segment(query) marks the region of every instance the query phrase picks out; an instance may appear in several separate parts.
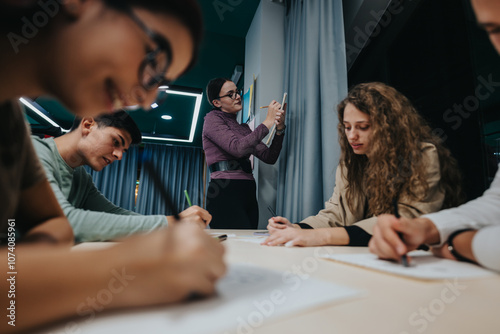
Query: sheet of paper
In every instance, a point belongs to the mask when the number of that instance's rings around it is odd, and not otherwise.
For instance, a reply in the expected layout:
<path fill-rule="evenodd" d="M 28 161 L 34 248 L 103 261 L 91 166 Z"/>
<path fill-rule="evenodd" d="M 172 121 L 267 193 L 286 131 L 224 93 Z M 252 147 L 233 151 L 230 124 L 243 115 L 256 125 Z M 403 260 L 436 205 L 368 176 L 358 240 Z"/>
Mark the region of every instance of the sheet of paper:
<path fill-rule="evenodd" d="M 415 278 L 431 280 L 434 279 L 456 279 L 454 278 L 468 279 L 492 276 L 496 274 L 473 264 L 449 260 L 435 257 L 431 253 L 423 251 L 414 251 L 409 253 L 412 259 L 410 267 L 404 267 L 400 263 L 379 259 L 375 254 L 333 254 L 322 256 L 325 258 L 389 273 Z"/>
<path fill-rule="evenodd" d="M 232 239 L 232 240 L 246 242 L 261 244 L 263 242 L 267 239 L 267 236 L 241 236 L 233 238 Z"/>
<path fill-rule="evenodd" d="M 121 333 L 136 333 L 215 334 L 251 333 L 268 321 L 288 315 L 302 313 L 307 309 L 355 297 L 359 292 L 353 289 L 317 280 L 309 277 L 304 279 L 290 271 L 283 273 L 262 268 L 243 264 L 235 264 L 229 266 L 228 274 L 218 283 L 217 296 L 205 300 L 193 301 L 166 307 L 147 308 L 133 311 L 124 311 L 113 314 L 99 314 L 92 320 L 88 315 L 81 319 L 77 319 L 76 324 L 72 324 L 73 332 L 98 334 Z M 57 328 L 52 328 L 42 333 L 64 333 L 68 323 Z"/>

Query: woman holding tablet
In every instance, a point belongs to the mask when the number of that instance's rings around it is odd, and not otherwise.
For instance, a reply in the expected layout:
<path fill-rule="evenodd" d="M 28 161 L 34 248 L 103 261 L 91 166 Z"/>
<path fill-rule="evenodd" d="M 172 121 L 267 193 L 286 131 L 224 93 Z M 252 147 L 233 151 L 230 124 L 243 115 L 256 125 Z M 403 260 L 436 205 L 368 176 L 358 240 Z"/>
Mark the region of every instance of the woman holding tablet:
<path fill-rule="evenodd" d="M 205 118 L 202 137 L 207 163 L 211 172 L 207 198 L 207 209 L 212 216 L 210 228 L 229 229 L 256 229 L 258 224 L 258 206 L 256 198 L 256 186 L 249 158 L 251 154 L 266 163 L 272 164 L 276 162 L 281 151 L 285 129 L 285 118 L 286 108 L 274 100 L 269 104 L 267 116 L 263 122 L 252 131 L 247 124 L 239 124 L 236 119 L 237 113 L 242 110 L 242 100 L 241 93 L 233 82 L 225 78 L 216 78 L 209 82 L 206 89 L 208 100 L 214 108 Z M 269 148 L 261 140 L 267 136 L 275 123 L 276 125 L 276 134 Z"/>

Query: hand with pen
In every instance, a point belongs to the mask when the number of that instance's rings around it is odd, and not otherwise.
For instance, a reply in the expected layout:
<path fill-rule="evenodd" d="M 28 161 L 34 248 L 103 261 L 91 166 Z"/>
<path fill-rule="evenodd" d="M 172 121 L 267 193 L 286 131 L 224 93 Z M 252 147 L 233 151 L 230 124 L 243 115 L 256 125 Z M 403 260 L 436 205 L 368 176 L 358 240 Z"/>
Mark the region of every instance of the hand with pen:
<path fill-rule="evenodd" d="M 110 249 L 109 259 L 121 259 L 116 263 L 115 270 L 123 276 L 127 284 L 123 291 L 113 297 L 111 308 L 118 307 L 135 307 L 176 302 L 197 296 L 207 296 L 215 293 L 215 282 L 226 273 L 226 266 L 223 260 L 224 248 L 221 243 L 193 224 L 189 224 L 188 219 L 182 219 L 180 223 L 145 235 L 131 237 L 122 243 Z"/>
<path fill-rule="evenodd" d="M 371 252 L 379 256 L 380 258 L 398 260 L 404 255 L 410 251 L 417 249 L 421 244 L 438 244 L 440 240 L 440 235 L 435 225 L 428 219 L 423 217 L 411 219 L 402 217 L 398 218 L 393 215 L 384 214 L 379 216 L 373 230 L 373 235 L 369 243 L 369 248 Z"/>
<path fill-rule="evenodd" d="M 192 205 L 183 211 L 179 213 L 180 218 L 189 222 L 197 225 L 204 228 L 211 222 L 212 217 L 208 211 L 196 205 Z M 175 220 L 174 216 L 167 216 L 168 224 L 170 226 L 176 224 L 176 220 Z"/>
<path fill-rule="evenodd" d="M 283 118 L 283 124 L 284 122 L 284 116 L 285 110 L 280 110 L 282 105 L 275 100 L 272 100 L 270 104 L 267 106 L 268 110 L 266 118 L 263 123 L 268 129 L 272 128 L 274 124 L 278 125 L 278 120 L 282 118 Z"/>
<path fill-rule="evenodd" d="M 283 229 L 287 228 L 287 227 L 300 229 L 300 227 L 296 224 L 292 224 L 287 218 L 278 216 L 277 216 L 270 218 L 268 221 L 268 225 L 267 227 L 270 232 L 274 232 L 274 231 Z"/>
<path fill-rule="evenodd" d="M 440 234 L 433 222 L 429 219 L 424 217 L 410 219 L 408 218 L 397 218 L 392 215 L 380 215 L 374 228 L 372 237 L 369 244 L 369 248 L 371 252 L 379 256 L 380 258 L 398 260 L 403 254 L 416 249 L 422 244 L 437 245 L 440 243 Z M 464 229 L 451 234 L 447 241 L 440 246 L 431 248 L 432 252 L 435 256 L 453 260 L 458 260 L 472 262 L 477 262 L 472 250 L 472 241 L 478 230 L 474 230 Z M 453 254 L 449 248 L 449 244 L 453 239 Z"/>

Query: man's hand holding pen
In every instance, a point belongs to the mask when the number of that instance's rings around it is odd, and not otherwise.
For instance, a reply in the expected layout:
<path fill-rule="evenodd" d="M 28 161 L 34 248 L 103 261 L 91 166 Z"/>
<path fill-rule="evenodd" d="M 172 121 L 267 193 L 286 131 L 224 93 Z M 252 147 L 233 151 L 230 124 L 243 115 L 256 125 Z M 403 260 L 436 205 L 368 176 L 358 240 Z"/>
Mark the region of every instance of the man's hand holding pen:
<path fill-rule="evenodd" d="M 212 217 L 208 211 L 196 205 L 193 205 L 188 208 L 180 213 L 179 215 L 182 220 L 182 222 L 186 221 L 198 225 L 204 229 L 211 221 Z M 167 216 L 168 223 L 169 225 L 178 223 L 173 216 Z"/>
<path fill-rule="evenodd" d="M 210 236 L 204 231 L 189 223 L 189 219 L 182 219 L 182 223 L 176 224 L 168 228 L 160 229 L 149 234 L 134 236 L 109 251 L 116 253 L 116 257 L 122 258 L 125 253 L 124 249 L 136 249 L 132 256 L 123 258 L 123 269 L 131 279 L 123 293 L 117 294 L 112 300 L 121 306 L 139 306 L 177 302 L 193 296 L 208 296 L 214 293 L 216 281 L 226 273 L 226 266 L 223 258 L 224 249 L 219 240 Z"/>

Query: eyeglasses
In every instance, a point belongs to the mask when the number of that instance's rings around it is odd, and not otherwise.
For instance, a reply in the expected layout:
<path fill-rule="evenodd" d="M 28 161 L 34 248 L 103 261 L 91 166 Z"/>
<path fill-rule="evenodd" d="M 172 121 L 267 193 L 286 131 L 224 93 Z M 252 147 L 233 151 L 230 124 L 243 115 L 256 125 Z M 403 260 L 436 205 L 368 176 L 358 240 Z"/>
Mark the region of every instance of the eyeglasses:
<path fill-rule="evenodd" d="M 143 88 L 148 91 L 155 89 L 162 85 L 166 85 L 170 82 L 165 79 L 165 75 L 171 63 L 172 55 L 172 50 L 169 41 L 159 34 L 153 31 L 149 28 L 133 13 L 130 7 L 126 11 L 133 20 L 148 36 L 157 46 L 155 50 L 148 51 L 140 66 L 138 74 L 140 83 Z"/>
<path fill-rule="evenodd" d="M 219 99 L 221 98 L 228 97 L 229 97 L 234 100 L 236 99 L 236 94 L 238 94 L 241 98 L 242 94 L 242 89 L 234 91 L 229 91 L 228 94 L 221 96 L 216 97 Z"/>

